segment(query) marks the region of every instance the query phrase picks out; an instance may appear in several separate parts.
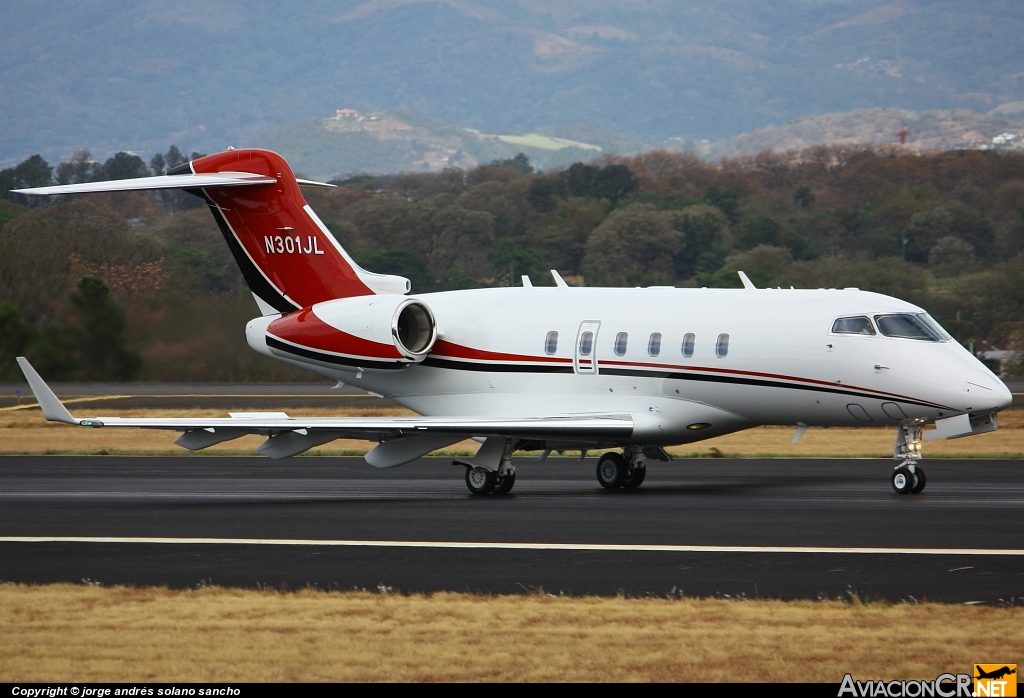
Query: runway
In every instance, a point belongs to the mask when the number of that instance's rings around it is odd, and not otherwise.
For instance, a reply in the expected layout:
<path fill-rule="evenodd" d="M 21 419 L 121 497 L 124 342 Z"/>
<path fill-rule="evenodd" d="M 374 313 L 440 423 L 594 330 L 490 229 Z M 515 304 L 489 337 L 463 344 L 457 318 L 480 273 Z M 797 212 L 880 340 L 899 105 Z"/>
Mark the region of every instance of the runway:
<path fill-rule="evenodd" d="M 406 592 L 443 590 L 506 593 L 541 590 L 551 593 L 797 598 L 848 598 L 1024 604 L 1024 471 L 1018 461 L 926 461 L 929 488 L 919 496 L 896 496 L 888 482 L 889 460 L 685 460 L 652 464 L 645 484 L 638 491 L 604 491 L 594 479 L 594 460 L 553 459 L 542 465 L 520 458 L 518 483 L 510 496 L 472 497 L 464 487 L 462 470 L 441 459 L 425 459 L 401 468 L 378 472 L 358 458 L 299 458 L 283 461 L 243 457 L 0 456 L 0 581 L 196 585 L 388 589 Z"/>

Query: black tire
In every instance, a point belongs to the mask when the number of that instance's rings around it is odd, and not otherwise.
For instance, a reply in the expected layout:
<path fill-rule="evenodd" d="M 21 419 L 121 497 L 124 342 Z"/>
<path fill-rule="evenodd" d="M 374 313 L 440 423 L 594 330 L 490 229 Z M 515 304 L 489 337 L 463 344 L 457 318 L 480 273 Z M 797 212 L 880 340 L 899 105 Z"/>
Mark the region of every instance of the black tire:
<path fill-rule="evenodd" d="M 602 486 L 608 489 L 616 489 L 622 486 L 626 478 L 627 472 L 627 465 L 625 459 L 618 453 L 610 452 L 605 454 L 599 459 L 596 469 L 597 479 Z"/>
<path fill-rule="evenodd" d="M 910 490 L 910 494 L 919 494 L 925 489 L 926 483 L 926 476 L 924 470 L 918 465 L 915 469 L 913 485 Z"/>
<path fill-rule="evenodd" d="M 495 472 L 480 467 L 466 468 L 466 485 L 473 494 L 481 495 L 490 493 L 494 489 L 497 478 Z"/>
<path fill-rule="evenodd" d="M 634 489 L 639 487 L 644 481 L 646 474 L 646 467 L 634 467 L 627 475 L 623 483 L 623 487 L 627 489 Z"/>
<path fill-rule="evenodd" d="M 906 467 L 900 466 L 894 470 L 891 478 L 893 489 L 899 494 L 908 494 L 912 489 L 914 482 L 914 477 Z"/>
<path fill-rule="evenodd" d="M 513 471 L 503 476 L 497 476 L 495 485 L 493 490 L 494 494 L 506 494 L 513 488 L 516 478 L 516 473 Z"/>

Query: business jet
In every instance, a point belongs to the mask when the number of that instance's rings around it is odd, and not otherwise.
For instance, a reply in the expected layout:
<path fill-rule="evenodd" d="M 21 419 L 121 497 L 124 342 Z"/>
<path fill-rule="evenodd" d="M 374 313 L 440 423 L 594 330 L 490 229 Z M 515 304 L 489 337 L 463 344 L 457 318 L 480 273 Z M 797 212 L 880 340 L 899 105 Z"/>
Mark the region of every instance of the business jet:
<path fill-rule="evenodd" d="M 541 461 L 553 451 L 602 451 L 595 473 L 603 488 L 636 488 L 645 480 L 647 460 L 669 460 L 665 447 L 691 443 L 761 425 L 797 425 L 794 442 L 810 427 L 895 426 L 893 489 L 903 495 L 923 491 L 927 478 L 920 464 L 922 439 L 963 437 L 997 429 L 997 413 L 1013 400 L 1004 384 L 919 307 L 892 297 L 854 289 L 757 289 L 741 271 L 742 289 L 569 287 L 554 270 L 554 287 L 536 287 L 524 276 L 523 286 L 412 294 L 409 279 L 360 269 L 305 201 L 299 186 L 330 186 L 296 178 L 283 157 L 263 149 L 232 149 L 185 163 L 164 176 L 18 190 L 23 194 L 47 195 L 178 188 L 205 199 L 262 313 L 244 328 L 248 345 L 262 354 L 394 401 L 421 416 L 382 418 L 307 418 L 273 412 L 234 413 L 222 418 L 74 418 L 24 358 L 17 359 L 47 419 L 89 427 L 141 427 L 182 432 L 175 443 L 193 451 L 253 433 L 267 437 L 255 450 L 272 458 L 287 458 L 342 437 L 378 442 L 364 458 L 378 469 L 398 466 L 470 437 L 482 443 L 476 455 L 455 462 L 465 467 L 465 481 L 472 494 L 509 493 L 516 480 L 515 451 L 539 451 Z"/>

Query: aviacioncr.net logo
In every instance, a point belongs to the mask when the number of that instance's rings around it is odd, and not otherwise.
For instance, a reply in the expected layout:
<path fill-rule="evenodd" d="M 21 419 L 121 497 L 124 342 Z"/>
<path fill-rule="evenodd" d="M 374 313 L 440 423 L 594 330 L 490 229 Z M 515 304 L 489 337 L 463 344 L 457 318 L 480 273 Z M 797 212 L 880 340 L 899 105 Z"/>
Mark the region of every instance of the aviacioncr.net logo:
<path fill-rule="evenodd" d="M 973 695 L 979 698 L 1000 697 L 1012 697 L 1017 695 L 1017 664 L 974 664 L 974 690 Z"/>
<path fill-rule="evenodd" d="M 848 696 L 856 698 L 873 698 L 877 697 L 900 698 L 972 698 L 972 676 L 968 674 L 953 674 L 945 673 L 930 681 L 912 680 L 886 680 L 855 681 L 849 673 L 844 676 L 838 695 L 839 697 Z"/>

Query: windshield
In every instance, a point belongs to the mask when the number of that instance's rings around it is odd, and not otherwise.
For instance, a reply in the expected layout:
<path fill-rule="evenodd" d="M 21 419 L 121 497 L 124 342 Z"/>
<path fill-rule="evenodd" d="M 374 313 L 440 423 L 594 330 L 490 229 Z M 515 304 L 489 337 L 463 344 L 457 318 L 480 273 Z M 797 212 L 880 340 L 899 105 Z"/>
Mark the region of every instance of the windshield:
<path fill-rule="evenodd" d="M 896 314 L 876 315 L 874 318 L 880 332 L 884 336 L 936 342 L 947 341 L 951 338 L 940 325 L 926 313 L 917 314 Z"/>
<path fill-rule="evenodd" d="M 832 328 L 832 333 L 843 334 L 876 335 L 875 331 L 868 317 L 862 316 L 846 317 L 836 319 Z"/>

